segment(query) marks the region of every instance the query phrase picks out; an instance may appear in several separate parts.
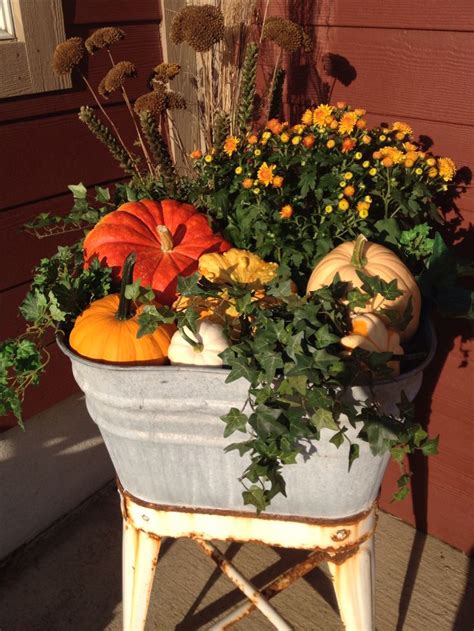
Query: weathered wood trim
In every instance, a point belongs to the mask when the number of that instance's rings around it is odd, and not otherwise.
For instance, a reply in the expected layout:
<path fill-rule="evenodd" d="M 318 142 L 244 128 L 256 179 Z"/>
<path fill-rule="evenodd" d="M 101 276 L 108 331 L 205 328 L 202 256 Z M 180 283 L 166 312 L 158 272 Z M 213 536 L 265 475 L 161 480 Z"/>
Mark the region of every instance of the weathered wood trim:
<path fill-rule="evenodd" d="M 65 39 L 64 23 L 61 0 L 11 0 L 17 39 L 13 41 L 1 42 L 0 47 L 0 71 L 3 81 L 0 87 L 0 98 L 10 97 L 62 89 L 70 88 L 72 84 L 69 76 L 58 77 L 54 73 L 51 66 L 51 59 L 55 46 Z"/>

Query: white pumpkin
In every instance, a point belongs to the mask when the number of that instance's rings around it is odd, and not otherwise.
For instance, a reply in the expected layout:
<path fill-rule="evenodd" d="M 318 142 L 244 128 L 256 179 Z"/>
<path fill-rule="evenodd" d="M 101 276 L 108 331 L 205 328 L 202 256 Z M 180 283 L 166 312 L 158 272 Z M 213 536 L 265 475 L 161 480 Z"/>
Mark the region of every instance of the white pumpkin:
<path fill-rule="evenodd" d="M 400 336 L 398 332 L 392 329 L 387 328 L 385 324 L 380 317 L 372 313 L 359 314 L 352 319 L 352 333 L 342 338 L 340 341 L 343 346 L 348 349 L 361 348 L 370 352 L 390 352 L 397 355 L 402 355 L 404 351 L 400 344 Z M 393 361 L 388 364 L 397 375 L 399 372 L 399 361 Z"/>
<path fill-rule="evenodd" d="M 197 334 L 193 333 L 185 326 L 185 333 L 188 337 L 196 342 L 196 347 L 188 342 L 179 330 L 174 333 L 168 351 L 168 357 L 172 365 L 222 366 L 224 361 L 217 355 L 229 347 L 229 343 L 223 332 L 223 326 L 206 320 L 202 320 L 198 323 Z"/>

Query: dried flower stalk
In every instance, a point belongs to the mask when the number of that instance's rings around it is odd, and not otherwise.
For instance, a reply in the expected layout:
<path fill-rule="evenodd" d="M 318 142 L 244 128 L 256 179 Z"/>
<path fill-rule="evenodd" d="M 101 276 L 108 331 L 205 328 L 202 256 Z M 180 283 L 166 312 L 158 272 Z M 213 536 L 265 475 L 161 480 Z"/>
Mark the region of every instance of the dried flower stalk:
<path fill-rule="evenodd" d="M 125 38 L 125 33 L 122 29 L 115 27 L 104 27 L 96 30 L 85 42 L 85 46 L 88 52 L 92 54 L 101 49 L 107 48 Z"/>
<path fill-rule="evenodd" d="M 96 116 L 93 109 L 88 106 L 81 106 L 79 114 L 79 118 L 89 129 L 108 149 L 113 156 L 119 163 L 122 169 L 128 174 L 133 175 L 137 173 L 136 164 L 129 154 L 121 145 L 108 127 L 101 122 Z"/>

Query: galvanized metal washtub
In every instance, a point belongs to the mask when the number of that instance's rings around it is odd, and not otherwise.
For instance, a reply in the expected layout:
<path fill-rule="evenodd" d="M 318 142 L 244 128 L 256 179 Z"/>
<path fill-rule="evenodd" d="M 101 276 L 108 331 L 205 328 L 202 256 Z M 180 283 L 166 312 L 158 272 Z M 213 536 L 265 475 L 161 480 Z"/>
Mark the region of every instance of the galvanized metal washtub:
<path fill-rule="evenodd" d="M 224 453 L 226 444 L 244 439 L 244 434 L 236 433 L 226 440 L 223 436 L 224 423 L 219 419 L 233 407 L 242 408 L 247 398 L 248 382 L 243 379 L 226 384 L 228 369 L 167 366 L 130 366 L 105 364 L 83 358 L 71 350 L 60 336 L 58 345 L 71 360 L 74 377 L 84 393 L 88 411 L 99 427 L 120 481 L 126 491 L 137 498 L 156 504 L 182 507 L 254 512 L 254 507 L 244 506 L 241 495 L 243 488 L 238 479 L 248 462 L 235 451 Z M 348 441 L 338 448 L 329 441 L 334 432 L 323 428 L 320 441 L 312 441 L 302 445 L 303 451 L 296 464 L 285 467 L 287 497 L 275 496 L 267 513 L 327 519 L 344 518 L 369 510 L 376 499 L 390 455 L 373 456 L 367 443 L 356 438 L 360 428 L 355 429 L 347 422 L 349 438 L 359 443 L 360 455 L 348 473 Z M 414 369 L 390 381 L 380 382 L 372 388 L 354 385 L 347 394 L 356 401 L 363 401 L 374 395 L 386 412 L 395 413 L 403 391 L 409 400 L 413 400 L 420 389 L 424 369 L 433 357 L 436 344 L 433 328 L 428 323 L 425 328 L 425 339 L 430 350 L 425 360 Z"/>

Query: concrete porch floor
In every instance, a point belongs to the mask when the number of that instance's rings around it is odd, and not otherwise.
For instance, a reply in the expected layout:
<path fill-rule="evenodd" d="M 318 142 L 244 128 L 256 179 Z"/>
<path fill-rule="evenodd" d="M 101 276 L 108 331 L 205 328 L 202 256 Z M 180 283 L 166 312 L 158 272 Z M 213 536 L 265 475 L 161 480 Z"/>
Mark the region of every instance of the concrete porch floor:
<path fill-rule="evenodd" d="M 113 485 L 108 485 L 79 508 L 10 558 L 0 570 L 0 631 L 120 631 L 122 622 L 121 607 L 121 519 L 117 494 Z M 377 631 L 472 631 L 474 627 L 473 567 L 466 556 L 434 538 L 425 536 L 383 512 L 380 516 L 376 537 L 377 566 L 376 603 Z M 192 541 L 167 539 L 163 544 L 158 565 L 147 623 L 147 631 L 191 631 L 206 628 L 224 612 L 241 600 L 241 595 Z M 331 583 L 324 567 L 315 569 L 271 601 L 297 630 L 342 631 Z M 249 544 L 243 545 L 219 543 L 237 567 L 258 586 L 264 585 L 306 554 L 302 551 L 274 549 Z M 264 631 L 274 628 L 258 611 L 234 627 L 237 631 Z"/>

